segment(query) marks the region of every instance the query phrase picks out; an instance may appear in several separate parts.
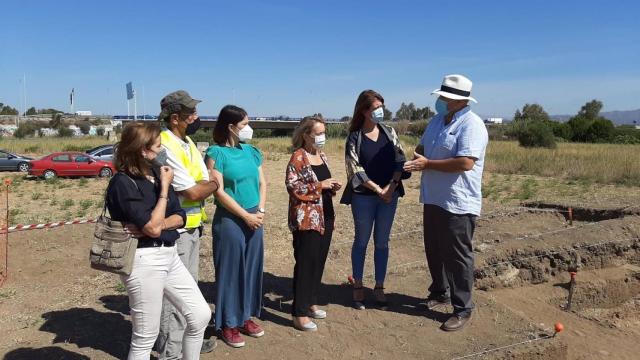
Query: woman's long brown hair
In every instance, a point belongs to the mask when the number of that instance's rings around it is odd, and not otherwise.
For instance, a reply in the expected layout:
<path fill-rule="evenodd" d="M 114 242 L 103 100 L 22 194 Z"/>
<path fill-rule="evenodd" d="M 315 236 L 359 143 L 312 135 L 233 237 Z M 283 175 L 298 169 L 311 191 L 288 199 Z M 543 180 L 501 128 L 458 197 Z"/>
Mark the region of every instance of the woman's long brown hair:
<path fill-rule="evenodd" d="M 373 90 L 366 90 L 361 92 L 356 102 L 352 119 L 349 128 L 349 132 L 356 131 L 361 129 L 365 119 L 364 112 L 370 109 L 374 102 L 378 100 L 384 104 L 384 98 L 380 94 Z"/>

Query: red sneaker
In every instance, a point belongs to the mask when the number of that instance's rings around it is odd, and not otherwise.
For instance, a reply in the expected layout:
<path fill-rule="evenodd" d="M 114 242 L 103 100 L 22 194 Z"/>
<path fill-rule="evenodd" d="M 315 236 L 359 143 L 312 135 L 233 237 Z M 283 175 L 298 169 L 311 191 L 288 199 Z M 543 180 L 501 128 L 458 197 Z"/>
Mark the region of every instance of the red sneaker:
<path fill-rule="evenodd" d="M 242 332 L 247 335 L 256 338 L 260 337 L 264 335 L 264 331 L 260 326 L 250 319 L 246 321 L 245 321 L 244 325 L 241 329 Z"/>
<path fill-rule="evenodd" d="M 236 348 L 244 347 L 245 343 L 240 333 L 238 328 L 223 328 L 222 333 L 222 340 L 230 346 Z"/>

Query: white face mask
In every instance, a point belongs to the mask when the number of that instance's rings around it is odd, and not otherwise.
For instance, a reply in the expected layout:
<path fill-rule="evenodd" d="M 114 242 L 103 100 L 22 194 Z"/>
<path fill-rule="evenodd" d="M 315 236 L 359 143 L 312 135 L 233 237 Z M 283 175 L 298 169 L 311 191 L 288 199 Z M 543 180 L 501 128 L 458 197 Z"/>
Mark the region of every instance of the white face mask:
<path fill-rule="evenodd" d="M 382 107 L 379 107 L 373 111 L 371 117 L 373 121 L 373 122 L 378 123 L 382 122 L 384 118 L 384 111 Z"/>
<path fill-rule="evenodd" d="M 326 141 L 326 137 L 325 134 L 321 134 L 314 137 L 314 144 L 316 148 L 321 148 L 325 145 Z"/>
<path fill-rule="evenodd" d="M 238 133 L 238 137 L 240 142 L 245 142 L 252 139 L 253 131 L 253 130 L 248 123 L 246 126 L 241 129 Z"/>

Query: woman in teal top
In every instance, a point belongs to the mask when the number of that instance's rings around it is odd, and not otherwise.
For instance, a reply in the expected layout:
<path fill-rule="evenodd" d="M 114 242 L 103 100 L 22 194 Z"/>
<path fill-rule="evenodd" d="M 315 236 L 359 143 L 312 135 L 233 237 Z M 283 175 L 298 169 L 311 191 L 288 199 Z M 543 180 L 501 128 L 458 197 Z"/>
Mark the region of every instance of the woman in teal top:
<path fill-rule="evenodd" d="M 265 334 L 263 330 L 251 317 L 259 317 L 262 306 L 263 252 L 263 224 L 265 212 L 266 184 L 261 166 L 263 159 L 259 150 L 253 146 L 241 142 L 251 139 L 252 133 L 246 111 L 233 105 L 227 105 L 220 112 L 214 131 L 214 145 L 207 148 L 207 167 L 222 186 L 215 193 L 217 207 L 212 223 L 214 265 L 216 274 L 215 325 L 217 330 L 222 330 L 221 338 L 232 347 L 242 347 L 245 343 L 240 333 L 257 338 Z"/>

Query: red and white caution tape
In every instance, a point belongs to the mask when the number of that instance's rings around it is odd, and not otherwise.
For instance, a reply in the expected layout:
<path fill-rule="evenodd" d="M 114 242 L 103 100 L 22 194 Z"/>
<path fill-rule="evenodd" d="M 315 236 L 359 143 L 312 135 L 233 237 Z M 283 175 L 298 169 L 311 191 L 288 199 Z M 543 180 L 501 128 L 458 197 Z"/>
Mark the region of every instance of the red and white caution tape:
<path fill-rule="evenodd" d="M 95 223 L 97 219 L 77 219 L 79 220 L 65 221 L 50 223 L 33 224 L 25 225 L 21 224 L 7 228 L 0 229 L 0 232 L 15 232 L 20 231 L 41 229 L 52 228 L 68 225 L 82 224 L 91 223 Z"/>

